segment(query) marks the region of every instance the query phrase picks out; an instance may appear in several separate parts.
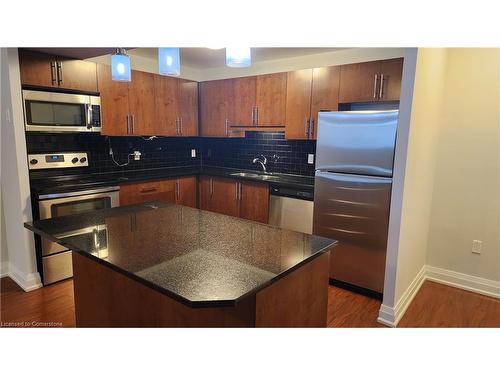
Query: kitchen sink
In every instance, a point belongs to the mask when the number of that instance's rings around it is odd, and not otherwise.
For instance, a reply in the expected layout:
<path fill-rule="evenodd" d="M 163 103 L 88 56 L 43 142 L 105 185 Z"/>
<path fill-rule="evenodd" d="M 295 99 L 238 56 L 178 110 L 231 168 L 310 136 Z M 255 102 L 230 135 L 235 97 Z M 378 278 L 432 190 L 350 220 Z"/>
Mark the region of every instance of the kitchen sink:
<path fill-rule="evenodd" d="M 238 172 L 230 174 L 231 176 L 246 177 L 258 179 L 267 181 L 268 180 L 275 180 L 279 178 L 276 176 L 265 174 L 261 174 L 246 172 Z"/>
<path fill-rule="evenodd" d="M 261 176 L 259 174 L 244 172 L 239 172 L 230 174 L 232 176 L 244 177 L 248 177 L 257 178 Z"/>

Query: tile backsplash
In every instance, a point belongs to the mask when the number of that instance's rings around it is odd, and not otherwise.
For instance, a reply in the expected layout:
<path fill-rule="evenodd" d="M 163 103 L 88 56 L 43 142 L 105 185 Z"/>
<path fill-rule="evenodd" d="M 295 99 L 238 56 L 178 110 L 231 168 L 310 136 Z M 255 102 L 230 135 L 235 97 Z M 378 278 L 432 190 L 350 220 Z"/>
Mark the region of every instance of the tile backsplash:
<path fill-rule="evenodd" d="M 316 150 L 316 141 L 312 140 L 285 140 L 284 132 L 246 132 L 246 138 L 203 138 L 203 150 L 202 161 L 203 165 L 214 166 L 219 166 L 258 170 L 262 170 L 261 164 L 253 164 L 252 160 L 262 154 L 267 158 L 267 170 L 271 172 L 313 176 L 314 174 L 314 164 L 308 164 L 308 154 L 315 154 Z"/>
<path fill-rule="evenodd" d="M 151 140 L 140 137 L 108 137 L 97 134 L 71 133 L 63 133 L 55 134 L 26 132 L 27 153 L 38 153 L 84 151 L 89 153 L 89 167 L 85 169 L 85 173 L 105 173 L 157 168 L 189 166 L 214 166 L 261 170 L 260 164 L 253 164 L 251 160 L 262 154 L 268 159 L 266 167 L 271 172 L 284 173 L 314 176 L 314 164 L 307 164 L 308 154 L 315 154 L 316 142 L 305 140 L 285 140 L 283 132 L 270 133 L 248 132 L 246 138 L 201 138 L 197 137 L 177 138 L 161 137 Z M 141 152 L 141 161 L 131 160 L 128 166 L 119 167 L 113 162 L 109 153 L 109 146 L 110 142 L 116 161 L 121 164 L 127 161 L 127 154 L 137 150 Z M 82 168 L 66 169 L 65 173 L 82 173 Z M 196 149 L 196 157 L 191 157 L 191 149 Z"/>

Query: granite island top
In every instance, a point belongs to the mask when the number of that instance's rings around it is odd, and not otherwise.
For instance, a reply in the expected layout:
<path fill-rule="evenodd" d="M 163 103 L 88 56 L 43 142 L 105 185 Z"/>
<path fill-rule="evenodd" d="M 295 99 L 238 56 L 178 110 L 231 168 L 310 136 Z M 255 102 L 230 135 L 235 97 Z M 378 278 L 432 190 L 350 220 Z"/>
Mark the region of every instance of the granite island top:
<path fill-rule="evenodd" d="M 30 178 L 30 184 L 33 192 L 39 195 L 56 193 L 74 190 L 80 190 L 83 188 L 94 188 L 106 186 L 149 181 L 193 175 L 206 175 L 269 183 L 281 186 L 307 189 L 312 191 L 314 188 L 314 177 L 274 173 L 275 174 L 265 174 L 259 171 L 219 167 L 203 166 L 186 166 L 182 167 L 177 167 L 139 170 L 135 171 L 103 173 L 101 174 L 91 174 L 69 175 L 53 177 L 45 176 L 43 171 L 40 173 L 32 174 Z M 245 176 L 237 175 L 242 172 L 251 174 Z M 265 180 L 261 177 L 265 176 Z"/>
<path fill-rule="evenodd" d="M 26 228 L 136 280 L 191 307 L 232 306 L 247 296 L 253 294 L 335 246 L 335 240 L 282 229 L 268 225 L 233 217 L 178 205 L 156 202 L 120 207 L 25 223 Z"/>

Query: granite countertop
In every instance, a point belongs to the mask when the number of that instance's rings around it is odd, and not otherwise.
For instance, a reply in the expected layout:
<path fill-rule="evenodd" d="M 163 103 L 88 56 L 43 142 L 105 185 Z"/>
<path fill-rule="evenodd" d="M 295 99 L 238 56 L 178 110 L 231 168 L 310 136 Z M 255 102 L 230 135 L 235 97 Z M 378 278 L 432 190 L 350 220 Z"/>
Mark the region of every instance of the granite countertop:
<path fill-rule="evenodd" d="M 134 171 L 114 173 L 94 174 L 68 175 L 68 176 L 32 178 L 30 181 L 31 187 L 34 192 L 40 195 L 48 193 L 62 192 L 85 188 L 94 188 L 113 185 L 121 185 L 129 183 L 156 180 L 168 178 L 195 175 L 204 175 L 224 177 L 246 180 L 264 182 L 280 186 L 300 188 L 310 190 L 314 190 L 314 177 L 283 174 L 269 174 L 265 175 L 261 172 L 257 171 L 217 167 L 209 167 L 188 166 L 184 167 L 177 167 Z M 252 174 L 254 176 L 239 176 L 233 174 L 244 172 Z"/>
<path fill-rule="evenodd" d="M 337 241 L 321 237 L 282 229 L 264 224 L 192 208 L 159 202 L 120 207 L 25 223 L 25 227 L 35 232 L 136 280 L 191 307 L 232 306 L 245 297 L 263 288 L 333 247 Z"/>

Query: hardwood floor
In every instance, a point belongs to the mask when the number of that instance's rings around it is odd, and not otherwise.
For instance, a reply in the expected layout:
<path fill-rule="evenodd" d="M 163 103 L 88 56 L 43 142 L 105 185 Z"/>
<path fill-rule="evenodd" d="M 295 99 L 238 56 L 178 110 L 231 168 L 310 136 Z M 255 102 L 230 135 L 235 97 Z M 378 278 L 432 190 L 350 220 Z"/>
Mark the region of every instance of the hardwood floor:
<path fill-rule="evenodd" d="M 426 280 L 397 327 L 500 327 L 500 300 L 432 282 Z M 9 278 L 0 278 L 0 321 L 3 326 L 15 325 L 22 326 L 50 326 L 75 327 L 75 319 L 72 280 L 68 280 L 26 293 Z M 378 311 L 380 307 L 381 301 L 338 288 L 330 286 L 328 300 L 328 327 L 385 327 L 377 322 Z"/>

